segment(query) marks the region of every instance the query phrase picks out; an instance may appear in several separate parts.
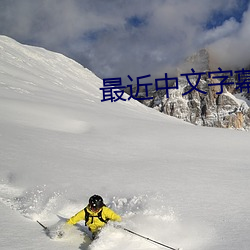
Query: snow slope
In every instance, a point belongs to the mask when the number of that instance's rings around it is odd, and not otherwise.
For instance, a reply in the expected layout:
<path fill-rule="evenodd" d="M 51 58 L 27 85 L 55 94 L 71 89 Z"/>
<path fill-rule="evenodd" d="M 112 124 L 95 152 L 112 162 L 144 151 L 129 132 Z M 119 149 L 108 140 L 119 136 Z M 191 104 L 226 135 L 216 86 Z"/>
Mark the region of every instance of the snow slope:
<path fill-rule="evenodd" d="M 89 196 L 96 193 L 102 195 L 107 205 L 113 209 L 123 217 L 123 226 L 138 233 L 173 247 L 180 247 L 186 250 L 233 250 L 237 249 L 246 250 L 250 248 L 249 229 L 250 207 L 249 132 L 198 127 L 164 115 L 133 100 L 124 102 L 119 101 L 115 103 L 101 102 L 102 94 L 99 89 L 103 82 L 91 72 L 75 62 L 61 55 L 39 48 L 22 45 L 7 37 L 0 35 L 0 197 L 1 224 L 0 249 L 81 249 L 100 250 L 109 249 L 134 250 L 141 249 L 146 250 L 163 249 L 157 245 L 109 225 L 103 230 L 98 240 L 91 244 L 82 231 L 86 231 L 82 223 L 69 229 L 63 239 L 50 239 L 36 222 L 38 220 L 53 228 L 59 220 L 58 215 L 67 218 L 79 211 L 87 204 Z"/>

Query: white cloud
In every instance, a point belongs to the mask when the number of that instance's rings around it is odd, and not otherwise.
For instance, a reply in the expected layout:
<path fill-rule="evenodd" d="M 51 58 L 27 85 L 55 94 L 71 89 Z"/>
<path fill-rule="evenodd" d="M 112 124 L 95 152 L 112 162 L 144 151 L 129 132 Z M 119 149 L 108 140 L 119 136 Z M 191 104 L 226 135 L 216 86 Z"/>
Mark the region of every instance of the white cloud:
<path fill-rule="evenodd" d="M 58 51 L 76 59 L 102 77 L 115 77 L 129 75 L 140 76 L 145 74 L 162 75 L 184 58 L 200 48 L 213 42 L 215 48 L 221 46 L 218 42 L 233 46 L 235 42 L 230 42 L 233 37 L 229 35 L 236 30 L 245 30 L 244 34 L 239 33 L 242 38 L 248 33 L 247 25 L 238 23 L 233 19 L 226 21 L 219 27 L 209 31 L 204 30 L 204 26 L 208 21 L 215 10 L 221 10 L 226 13 L 230 13 L 237 5 L 237 0 L 203 0 L 199 1 L 195 0 L 157 0 L 153 1 L 147 0 L 115 0 L 74 0 L 70 1 L 64 0 L 54 0 L 34 1 L 30 0 L 14 1 L 1 0 L 0 5 L 0 33 L 8 35 L 20 41 L 34 43 L 52 50 Z M 131 25 L 131 17 L 137 17 L 144 21 L 142 26 Z"/>
<path fill-rule="evenodd" d="M 233 69 L 237 67 L 241 68 L 246 66 L 250 64 L 250 56 L 248 52 L 250 51 L 250 10 L 248 7 L 248 11 L 245 12 L 243 16 L 242 22 L 236 25 L 235 26 L 234 32 L 229 33 L 228 36 L 222 38 L 217 40 L 210 45 L 210 50 L 212 54 L 212 58 L 216 65 L 216 66 L 225 65 L 229 68 Z"/>
<path fill-rule="evenodd" d="M 222 25 L 212 29 L 204 32 L 204 35 L 201 36 L 201 42 L 204 44 L 209 44 L 213 42 L 232 35 L 238 33 L 239 27 L 240 29 L 240 25 L 233 17 L 228 20 L 225 21 Z"/>

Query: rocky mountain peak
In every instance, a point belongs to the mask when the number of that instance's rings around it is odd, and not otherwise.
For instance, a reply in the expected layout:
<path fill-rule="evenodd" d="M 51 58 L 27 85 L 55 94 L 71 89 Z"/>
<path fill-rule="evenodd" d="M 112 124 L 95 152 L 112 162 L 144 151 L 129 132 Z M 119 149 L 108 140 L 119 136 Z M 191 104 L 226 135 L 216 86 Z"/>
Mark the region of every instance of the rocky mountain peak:
<path fill-rule="evenodd" d="M 204 72 L 208 71 L 212 68 L 210 64 L 210 55 L 208 49 L 204 49 L 206 48 L 202 49 L 185 59 L 185 61 L 178 66 L 177 69 L 178 76 L 180 76 L 180 74 L 185 73 L 191 72 L 192 67 L 196 72 Z"/>
<path fill-rule="evenodd" d="M 236 75 L 228 78 L 227 82 L 235 82 L 232 84 L 223 86 L 223 91 L 221 92 L 220 80 L 207 73 L 212 69 L 215 70 L 212 63 L 211 57 L 207 49 L 201 49 L 185 60 L 177 69 L 179 85 L 179 89 L 173 89 L 169 90 L 169 98 L 166 98 L 166 91 L 152 91 L 151 96 L 153 95 L 153 100 L 147 101 L 141 101 L 146 105 L 156 109 L 168 115 L 173 116 L 194 124 L 204 126 L 248 130 L 250 126 L 250 109 L 248 105 L 248 101 L 246 97 L 246 93 L 240 93 L 236 88 L 237 79 Z M 201 92 L 194 89 L 187 94 L 186 93 L 192 88 L 186 77 L 180 75 L 186 73 L 191 73 L 191 69 L 195 69 L 195 72 L 205 72 L 201 77 L 197 87 Z M 190 81 L 194 87 L 198 78 L 198 77 L 196 74 Z M 224 75 L 222 74 L 224 73 L 216 75 L 219 76 Z"/>

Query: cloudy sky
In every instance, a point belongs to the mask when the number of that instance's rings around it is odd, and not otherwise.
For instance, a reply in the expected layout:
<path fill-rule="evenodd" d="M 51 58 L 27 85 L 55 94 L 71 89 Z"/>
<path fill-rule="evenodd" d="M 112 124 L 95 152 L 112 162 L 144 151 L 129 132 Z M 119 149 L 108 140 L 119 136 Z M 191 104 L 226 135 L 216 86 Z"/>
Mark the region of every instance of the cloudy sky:
<path fill-rule="evenodd" d="M 39 46 L 62 53 L 76 60 L 102 78 L 131 76 L 136 77 L 149 74 L 164 77 L 164 72 L 168 73 L 185 58 L 201 48 L 210 47 L 212 52 L 219 64 L 228 63 L 241 66 L 250 61 L 250 0 L 0 0 L 0 34 L 9 36 L 23 43 Z"/>

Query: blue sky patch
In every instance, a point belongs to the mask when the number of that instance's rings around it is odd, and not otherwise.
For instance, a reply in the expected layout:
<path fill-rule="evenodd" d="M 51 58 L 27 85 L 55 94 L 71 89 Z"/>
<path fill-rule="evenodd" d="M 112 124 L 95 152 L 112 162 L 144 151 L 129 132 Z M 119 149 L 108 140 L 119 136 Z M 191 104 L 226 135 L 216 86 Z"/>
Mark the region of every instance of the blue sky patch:
<path fill-rule="evenodd" d="M 237 22 L 241 23 L 243 15 L 243 14 L 248 8 L 249 0 L 241 0 L 236 4 L 238 4 L 237 8 L 233 9 L 230 13 L 226 13 L 223 9 L 218 10 L 214 12 L 208 22 L 206 23 L 205 28 L 208 29 L 212 29 L 223 24 L 225 20 L 228 20 L 233 17 Z"/>
<path fill-rule="evenodd" d="M 143 26 L 145 26 L 147 22 L 147 21 L 146 17 L 141 17 L 134 15 L 136 16 L 132 16 L 128 18 L 127 19 L 127 23 L 130 27 L 134 27 L 137 28 Z"/>

